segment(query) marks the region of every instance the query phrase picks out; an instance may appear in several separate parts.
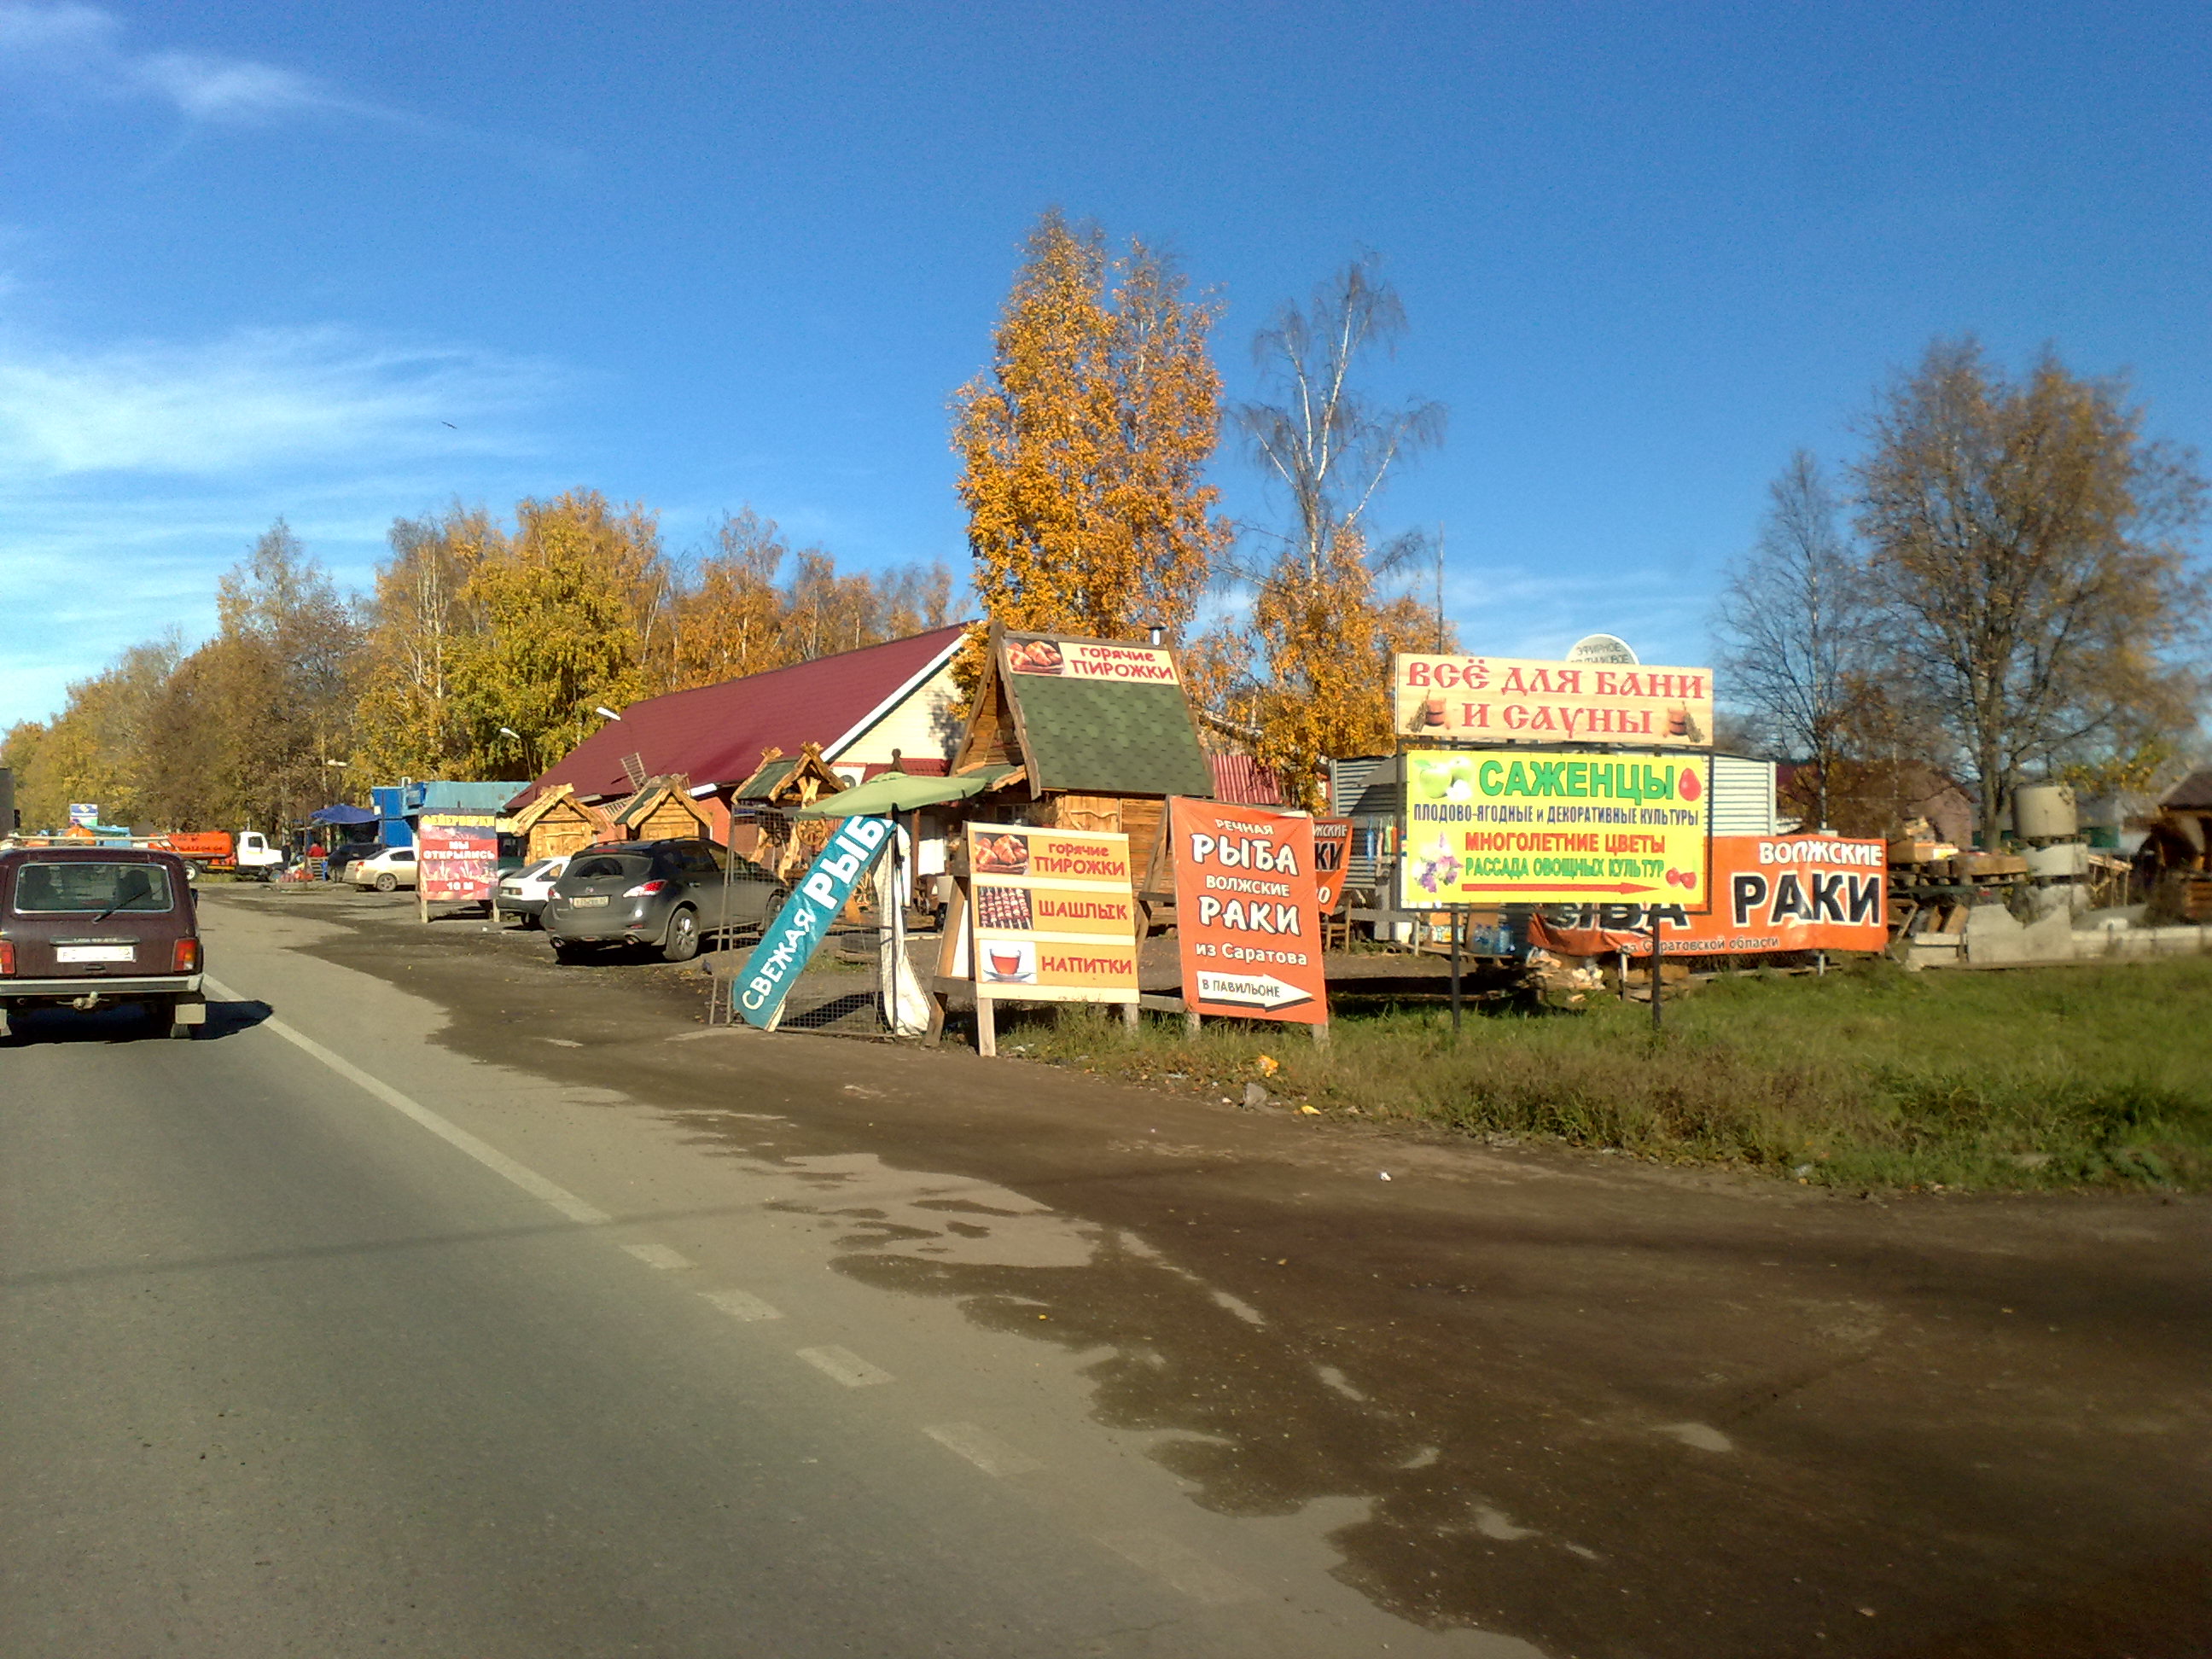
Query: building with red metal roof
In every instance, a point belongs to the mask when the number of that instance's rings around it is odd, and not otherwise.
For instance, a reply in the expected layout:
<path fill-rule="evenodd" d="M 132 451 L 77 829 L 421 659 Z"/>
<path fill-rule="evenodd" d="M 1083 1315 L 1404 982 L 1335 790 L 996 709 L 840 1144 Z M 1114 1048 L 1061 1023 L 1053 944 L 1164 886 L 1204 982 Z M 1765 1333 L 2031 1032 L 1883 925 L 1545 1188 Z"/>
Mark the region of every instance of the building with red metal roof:
<path fill-rule="evenodd" d="M 880 770 L 898 753 L 911 771 L 940 771 L 962 730 L 950 665 L 965 630 L 955 626 L 631 704 L 536 780 L 510 805 L 518 809 L 542 792 L 565 783 L 585 802 L 629 796 L 649 777 L 684 775 L 696 795 L 723 793 L 755 774 L 771 748 L 793 756 L 814 743 L 834 770 L 852 783 Z"/>

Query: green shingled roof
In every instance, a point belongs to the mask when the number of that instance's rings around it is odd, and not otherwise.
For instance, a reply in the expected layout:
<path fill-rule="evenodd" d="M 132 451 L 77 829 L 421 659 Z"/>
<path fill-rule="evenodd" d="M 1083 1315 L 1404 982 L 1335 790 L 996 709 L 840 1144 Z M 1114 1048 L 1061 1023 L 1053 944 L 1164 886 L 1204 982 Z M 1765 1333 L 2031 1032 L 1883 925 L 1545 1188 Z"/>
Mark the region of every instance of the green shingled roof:
<path fill-rule="evenodd" d="M 1212 770 L 1199 746 L 1182 687 L 1172 684 L 1133 684 L 1044 675 L 1008 673 L 1002 680 L 1018 702 L 1031 767 L 1030 782 L 1036 789 L 1087 793 L 1212 798 Z"/>
<path fill-rule="evenodd" d="M 744 800 L 766 800 L 771 799 L 775 789 L 786 781 L 799 763 L 801 757 L 793 756 L 780 758 L 762 767 L 734 798 Z"/>

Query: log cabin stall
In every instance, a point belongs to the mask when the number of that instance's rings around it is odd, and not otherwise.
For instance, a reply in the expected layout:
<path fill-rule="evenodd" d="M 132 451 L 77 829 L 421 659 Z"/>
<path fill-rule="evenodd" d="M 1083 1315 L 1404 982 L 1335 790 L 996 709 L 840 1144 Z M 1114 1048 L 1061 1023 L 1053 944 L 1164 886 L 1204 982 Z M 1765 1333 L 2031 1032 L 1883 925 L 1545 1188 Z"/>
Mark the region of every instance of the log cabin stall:
<path fill-rule="evenodd" d="M 2138 857 L 2148 894 L 2156 912 L 2178 921 L 2201 925 L 2212 922 L 2212 768 L 2197 769 L 2166 792 L 2144 825 L 2146 839 Z"/>
<path fill-rule="evenodd" d="M 530 823 L 532 856 L 598 840 L 700 835 L 750 856 L 765 837 L 780 854 L 795 844 L 787 819 L 822 791 L 849 787 L 896 766 L 908 774 L 943 774 L 961 726 L 951 663 L 966 630 L 953 625 L 903 639 L 639 702 L 624 708 L 514 797 L 508 808 Z"/>
<path fill-rule="evenodd" d="M 987 789 L 958 804 L 958 819 L 1127 835 L 1133 872 L 1154 869 L 1167 799 L 1177 795 L 1211 799 L 1215 797 L 1215 774 L 1203 750 L 1176 653 L 1167 646 L 1004 631 L 994 623 L 970 719 L 951 764 L 954 778 L 994 773 Z M 1172 905 L 1172 874 L 1154 890 L 1159 902 Z M 928 823 L 922 833 L 943 836 L 955 826 L 949 821 Z"/>
<path fill-rule="evenodd" d="M 607 811 L 578 799 L 572 784 L 563 783 L 538 796 L 514 817 L 514 832 L 523 843 L 522 856 L 530 864 L 571 854 L 593 843 L 614 838 L 614 828 Z"/>
<path fill-rule="evenodd" d="M 617 840 L 644 841 L 702 837 L 721 846 L 727 843 L 730 817 L 727 803 L 715 797 L 695 794 L 689 775 L 681 772 L 649 778 L 631 797 L 606 809 Z"/>
<path fill-rule="evenodd" d="M 826 843 L 830 826 L 820 820 L 799 821 L 799 815 L 818 802 L 842 793 L 849 786 L 823 758 L 818 744 L 809 743 L 795 756 L 787 757 L 771 746 L 757 771 L 731 793 L 726 846 L 787 882 L 795 881 Z"/>

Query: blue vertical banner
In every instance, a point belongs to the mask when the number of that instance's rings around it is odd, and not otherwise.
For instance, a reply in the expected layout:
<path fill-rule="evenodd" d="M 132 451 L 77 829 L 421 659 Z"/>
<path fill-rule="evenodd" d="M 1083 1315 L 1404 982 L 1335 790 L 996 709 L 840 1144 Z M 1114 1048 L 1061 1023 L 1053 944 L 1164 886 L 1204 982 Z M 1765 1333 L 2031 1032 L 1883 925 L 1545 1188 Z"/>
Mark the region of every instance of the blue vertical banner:
<path fill-rule="evenodd" d="M 748 1023 L 765 1030 L 775 1029 L 789 991 L 825 937 L 830 926 L 886 843 L 893 823 L 889 817 L 855 817 L 845 819 L 768 929 L 740 972 L 735 1000 L 738 1013 Z"/>

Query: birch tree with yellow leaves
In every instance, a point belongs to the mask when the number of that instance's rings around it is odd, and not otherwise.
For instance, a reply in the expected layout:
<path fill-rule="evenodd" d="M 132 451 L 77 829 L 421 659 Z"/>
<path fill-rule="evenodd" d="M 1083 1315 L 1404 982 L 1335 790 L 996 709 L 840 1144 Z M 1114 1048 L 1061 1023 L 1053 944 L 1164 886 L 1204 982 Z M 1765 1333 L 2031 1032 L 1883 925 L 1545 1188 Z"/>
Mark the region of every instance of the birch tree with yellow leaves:
<path fill-rule="evenodd" d="M 1406 327 L 1403 307 L 1370 255 L 1356 259 L 1317 288 L 1308 307 L 1288 304 L 1255 340 L 1255 357 L 1273 400 L 1243 404 L 1236 415 L 1255 459 L 1291 509 L 1280 532 L 1254 533 L 1264 551 L 1240 572 L 1255 595 L 1246 632 L 1252 677 L 1233 697 L 1257 754 L 1302 805 L 1317 805 L 1322 763 L 1390 748 L 1389 654 L 1396 649 L 1456 649 L 1445 621 L 1408 599 L 1381 599 L 1382 581 L 1420 560 L 1429 544 L 1416 532 L 1374 545 L 1367 532 L 1368 513 L 1396 465 L 1442 439 L 1446 413 L 1442 404 L 1415 399 L 1395 410 L 1377 406 L 1355 384 L 1360 359 L 1376 349 L 1389 349 Z"/>
<path fill-rule="evenodd" d="M 368 629 L 352 671 L 360 691 L 352 767 L 368 775 L 428 779 L 464 775 L 471 761 L 471 742 L 454 700 L 456 667 L 465 647 L 482 629 L 482 617 L 465 598 L 477 570 L 507 554 L 507 536 L 484 509 L 455 503 L 443 514 L 393 522 L 389 536 L 392 555 L 376 571 L 374 590 L 366 606 Z"/>
<path fill-rule="evenodd" d="M 1233 535 L 1203 474 L 1219 438 L 1220 383 L 1206 348 L 1217 307 L 1185 296 L 1183 279 L 1168 258 L 1135 241 L 1126 256 L 1110 256 L 1102 231 L 1070 223 L 1055 209 L 1036 225 L 995 333 L 993 366 L 956 393 L 953 446 L 964 462 L 957 489 L 967 510 L 975 586 L 988 616 L 1012 629 L 1138 639 L 1153 624 L 1178 635 L 1188 623 Z"/>
<path fill-rule="evenodd" d="M 477 766 L 489 775 L 531 776 L 570 750 L 599 724 L 595 706 L 621 707 L 653 690 L 653 655 L 667 651 L 671 629 L 657 611 L 665 608 L 669 585 L 654 516 L 641 507 L 614 508 L 597 490 L 576 490 L 548 501 L 526 500 L 516 508 L 517 531 L 499 556 L 479 564 L 464 590 L 463 601 L 480 620 L 481 629 L 461 642 L 453 668 L 453 705 Z"/>

